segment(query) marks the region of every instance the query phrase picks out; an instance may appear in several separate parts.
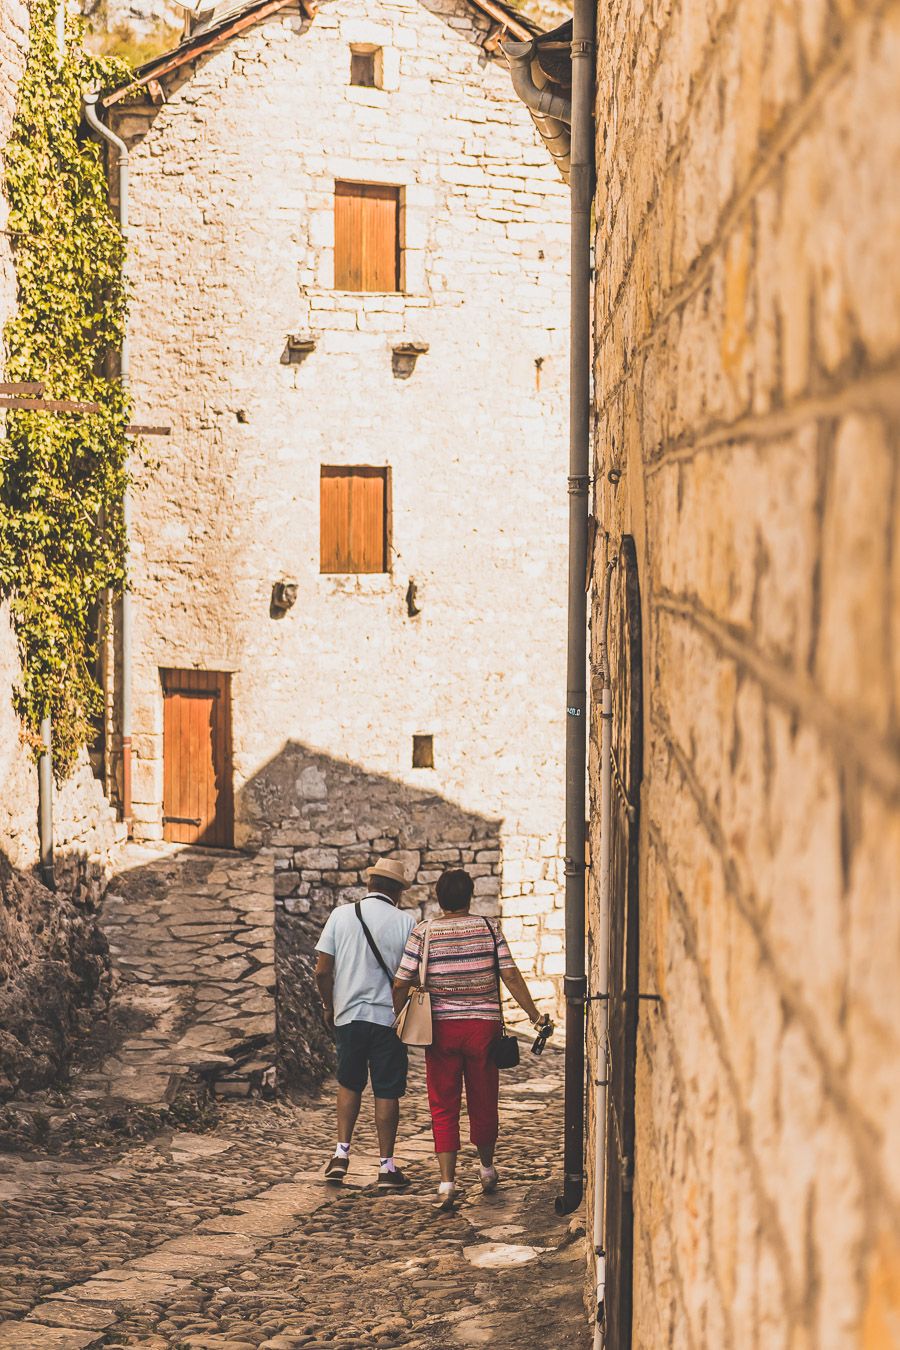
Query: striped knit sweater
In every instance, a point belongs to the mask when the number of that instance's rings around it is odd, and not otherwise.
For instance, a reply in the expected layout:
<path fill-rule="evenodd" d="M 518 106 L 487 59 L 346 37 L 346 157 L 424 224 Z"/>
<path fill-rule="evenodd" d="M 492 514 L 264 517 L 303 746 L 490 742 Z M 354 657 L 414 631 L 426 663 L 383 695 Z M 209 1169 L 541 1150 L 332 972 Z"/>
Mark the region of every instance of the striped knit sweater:
<path fill-rule="evenodd" d="M 431 995 L 432 1013 L 435 1018 L 450 1019 L 470 1018 L 500 1020 L 492 931 L 496 933 L 500 967 L 504 970 L 515 969 L 515 963 L 497 923 L 475 915 L 465 915 L 458 918 L 442 918 L 419 922 L 411 932 L 397 973 L 398 978 L 417 982 L 424 931 L 430 925 L 430 941 L 426 985 Z"/>

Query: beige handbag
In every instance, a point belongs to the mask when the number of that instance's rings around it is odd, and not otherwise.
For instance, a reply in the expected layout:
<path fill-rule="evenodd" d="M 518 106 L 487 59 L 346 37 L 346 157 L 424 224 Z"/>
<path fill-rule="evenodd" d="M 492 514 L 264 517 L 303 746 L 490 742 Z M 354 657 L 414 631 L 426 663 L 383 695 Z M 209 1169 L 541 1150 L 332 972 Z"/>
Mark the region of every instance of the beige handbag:
<path fill-rule="evenodd" d="M 424 1047 L 431 1045 L 433 1040 L 431 998 L 426 986 L 430 933 L 430 922 L 424 930 L 421 956 L 419 966 L 419 982 L 417 987 L 412 989 L 405 1005 L 398 1015 L 393 1025 L 400 1040 L 407 1045 Z"/>

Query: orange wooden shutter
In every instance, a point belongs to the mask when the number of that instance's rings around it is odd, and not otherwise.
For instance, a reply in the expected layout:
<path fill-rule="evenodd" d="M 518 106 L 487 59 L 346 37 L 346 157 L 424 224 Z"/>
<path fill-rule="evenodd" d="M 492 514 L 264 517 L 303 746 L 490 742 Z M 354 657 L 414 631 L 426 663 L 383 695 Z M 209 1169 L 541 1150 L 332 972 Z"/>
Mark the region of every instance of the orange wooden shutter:
<path fill-rule="evenodd" d="M 324 573 L 376 573 L 387 571 L 387 469 L 323 467 L 321 471 L 320 496 L 320 570 Z"/>
<path fill-rule="evenodd" d="M 335 182 L 335 289 L 354 291 L 395 291 L 399 289 L 400 257 L 399 224 L 399 188 L 378 185 Z"/>

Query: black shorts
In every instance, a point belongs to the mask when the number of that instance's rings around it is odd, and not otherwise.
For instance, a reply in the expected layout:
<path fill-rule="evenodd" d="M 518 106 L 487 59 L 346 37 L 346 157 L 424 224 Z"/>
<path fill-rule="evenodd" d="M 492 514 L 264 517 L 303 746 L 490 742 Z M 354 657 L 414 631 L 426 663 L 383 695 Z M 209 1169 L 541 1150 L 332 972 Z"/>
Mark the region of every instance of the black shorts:
<path fill-rule="evenodd" d="M 408 1051 L 392 1027 L 363 1021 L 354 1021 L 335 1028 L 337 1060 L 337 1078 L 340 1085 L 352 1091 L 363 1092 L 370 1073 L 373 1095 L 377 1098 L 392 1099 L 401 1097 L 406 1093 L 408 1064 Z"/>

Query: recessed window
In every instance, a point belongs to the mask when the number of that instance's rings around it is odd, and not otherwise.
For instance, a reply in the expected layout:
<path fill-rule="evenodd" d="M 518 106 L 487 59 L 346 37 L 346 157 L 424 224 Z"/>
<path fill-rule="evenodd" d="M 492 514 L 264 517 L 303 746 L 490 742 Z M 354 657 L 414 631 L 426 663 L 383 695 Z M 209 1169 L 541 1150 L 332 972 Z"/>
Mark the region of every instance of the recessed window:
<path fill-rule="evenodd" d="M 350 85 L 368 88 L 380 88 L 382 84 L 383 51 L 380 47 L 355 43 L 351 46 L 350 63 Z"/>
<path fill-rule="evenodd" d="M 390 518 L 390 469 L 360 466 L 356 467 L 322 467 L 320 485 L 320 573 L 337 574 L 382 573 L 388 571 Z"/>
<path fill-rule="evenodd" d="M 337 290 L 363 292 L 391 292 L 400 290 L 400 191 L 399 187 L 371 184 L 335 182 L 335 229 L 334 284 Z"/>
<path fill-rule="evenodd" d="M 434 753 L 433 734 L 413 734 L 413 753 L 412 768 L 434 768 Z"/>

